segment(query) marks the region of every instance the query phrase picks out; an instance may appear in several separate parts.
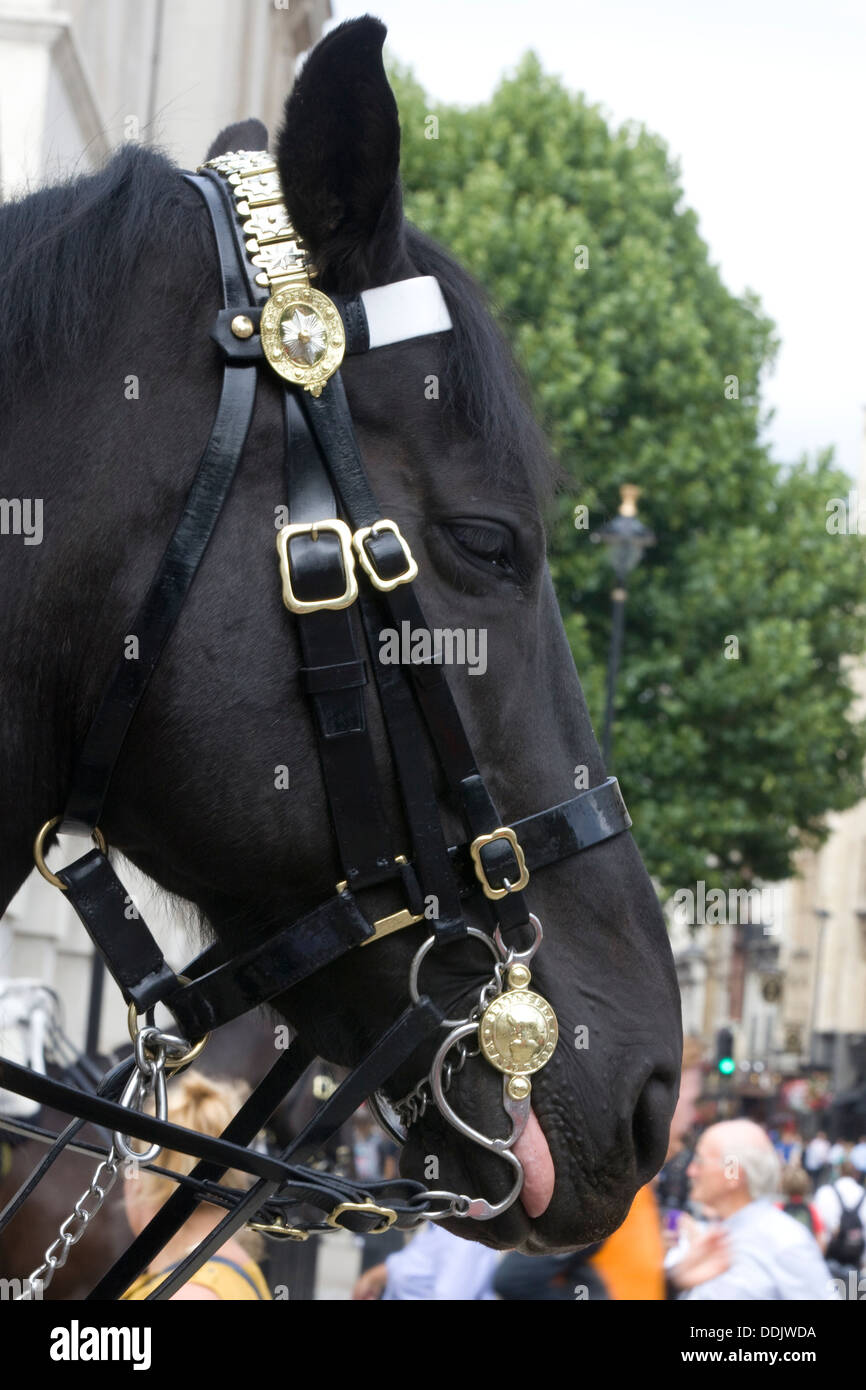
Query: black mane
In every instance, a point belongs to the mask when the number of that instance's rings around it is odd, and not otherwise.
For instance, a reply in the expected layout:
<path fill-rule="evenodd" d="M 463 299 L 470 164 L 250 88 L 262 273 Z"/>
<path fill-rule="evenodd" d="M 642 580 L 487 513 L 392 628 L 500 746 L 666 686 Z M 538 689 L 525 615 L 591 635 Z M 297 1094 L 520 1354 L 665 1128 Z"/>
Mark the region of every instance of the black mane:
<path fill-rule="evenodd" d="M 93 350 L 109 330 L 125 296 L 133 287 L 140 258 L 156 244 L 170 255 L 176 248 L 188 256 L 191 244 L 197 251 L 197 262 L 206 268 L 213 259 L 213 240 L 204 219 L 189 219 L 189 202 L 175 166 L 161 153 L 132 143 L 121 148 L 101 170 L 40 191 L 0 209 L 0 404 L 6 409 L 35 376 L 55 375 L 64 358 Z M 192 293 L 200 294 L 209 277 L 204 274 Z"/>
<path fill-rule="evenodd" d="M 35 193 L 0 209 L 0 245 L 4 250 L 0 275 L 0 407 L 6 409 L 34 378 L 56 372 L 59 360 L 92 352 L 108 331 L 124 295 L 132 289 L 139 260 L 156 245 L 167 256 L 194 251 L 202 274 L 188 287 L 195 301 L 211 285 L 217 269 L 208 218 L 190 218 L 190 200 L 171 160 L 147 147 L 131 144 L 120 149 L 102 170 Z M 539 497 L 547 496 L 555 474 L 550 454 L 529 407 L 527 389 L 501 332 L 489 318 L 485 297 L 474 279 L 431 239 L 409 224 L 406 247 L 419 272 L 439 279 L 452 317 L 455 332 L 447 335 L 444 407 L 459 426 L 484 439 L 493 481 L 521 477 Z"/>
<path fill-rule="evenodd" d="M 526 381 L 518 368 L 501 331 L 491 317 L 492 309 L 477 281 L 439 245 L 411 224 L 407 223 L 407 250 L 418 271 L 438 278 L 453 322 L 453 332 L 446 335 L 446 404 L 459 422 L 484 439 L 494 484 L 509 478 L 524 478 L 535 495 L 546 501 L 559 474 L 542 432 L 532 414 Z"/>

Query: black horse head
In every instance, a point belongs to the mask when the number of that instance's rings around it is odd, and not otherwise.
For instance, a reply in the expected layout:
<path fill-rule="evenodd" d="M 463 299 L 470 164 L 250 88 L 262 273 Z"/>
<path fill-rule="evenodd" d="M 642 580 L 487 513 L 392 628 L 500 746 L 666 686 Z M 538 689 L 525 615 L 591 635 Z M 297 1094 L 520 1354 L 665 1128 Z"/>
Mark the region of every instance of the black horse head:
<path fill-rule="evenodd" d="M 7 269 L 0 283 L 0 395 L 4 412 L 2 493 L 43 504 L 40 545 L 9 534 L 0 538 L 3 592 L 0 775 L 0 911 L 28 873 L 35 830 L 64 807 L 76 754 L 180 509 L 215 413 L 222 366 L 209 334 L 220 301 L 216 259 L 207 210 L 173 166 L 152 151 L 127 149 L 103 173 L 0 210 Z M 483 634 L 484 660 L 449 671 L 449 683 L 487 784 L 506 825 L 603 781 L 604 772 L 546 566 L 542 515 L 554 473 L 507 348 L 470 276 L 402 217 L 397 109 L 382 66 L 383 25 L 369 18 L 337 28 L 311 53 L 288 101 L 276 154 L 286 200 L 328 294 L 347 294 L 422 274 L 439 279 L 454 329 L 347 358 L 341 370 L 368 475 L 386 515 L 397 521 L 419 565 L 418 588 L 430 626 Z M 340 877 L 310 712 L 295 675 L 303 661 L 294 624 L 282 605 L 274 551 L 274 518 L 285 499 L 280 385 L 263 380 L 240 473 L 191 592 L 127 738 L 101 824 L 110 842 L 168 890 L 197 905 L 210 931 L 236 949 L 252 931 L 283 925 L 332 894 Z M 531 983 L 559 1016 L 560 1044 L 533 1084 L 535 1155 L 529 1157 L 527 1201 L 492 1223 L 455 1222 L 462 1234 L 534 1250 L 571 1247 L 609 1234 L 663 1160 L 678 1083 L 681 1039 L 676 979 L 658 900 L 629 833 L 532 874 L 526 898 L 546 930 Z M 422 922 L 340 960 L 277 1002 L 308 1044 L 334 1063 L 352 1066 L 407 1004 L 408 965 L 429 928 Z M 403 1171 L 458 1192 L 500 1197 L 512 1183 L 500 1158 L 464 1141 L 431 1110 L 410 1130 Z M 490 973 L 490 958 L 478 943 L 463 941 L 428 958 L 423 988 L 470 1008 Z M 453 1107 L 485 1133 L 503 1133 L 502 1078 L 474 1057 L 453 1081 Z M 403 824 L 385 727 L 369 686 L 368 713 L 385 808 L 394 826 Z M 265 145 L 264 129 L 252 123 L 223 132 L 209 154 Z M 450 845 L 465 836 L 442 782 L 438 806 Z M 399 1098 L 421 1077 L 421 1060 L 391 1080 L 388 1094 Z M 490 929 L 481 895 L 467 904 L 467 921 Z M 551 1158 L 556 1189 L 537 1200 Z"/>

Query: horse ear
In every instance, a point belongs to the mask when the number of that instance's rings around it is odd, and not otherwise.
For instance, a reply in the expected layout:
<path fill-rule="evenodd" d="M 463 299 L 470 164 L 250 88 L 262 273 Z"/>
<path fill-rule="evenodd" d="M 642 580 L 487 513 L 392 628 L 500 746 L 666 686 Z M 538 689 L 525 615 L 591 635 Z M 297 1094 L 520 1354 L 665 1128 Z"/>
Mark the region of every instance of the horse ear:
<path fill-rule="evenodd" d="M 399 177 L 400 131 L 396 101 L 385 74 L 382 52 L 387 29 L 378 19 L 367 16 L 340 25 L 311 51 L 286 103 L 285 120 L 277 140 L 277 160 L 284 192 L 293 221 L 309 249 L 322 287 L 350 293 L 386 281 L 403 253 L 403 213 Z"/>
<path fill-rule="evenodd" d="M 243 150 L 257 151 L 268 149 L 268 131 L 261 121 L 251 118 L 231 125 L 221 131 L 211 145 L 205 157 L 205 162 L 227 153 Z"/>

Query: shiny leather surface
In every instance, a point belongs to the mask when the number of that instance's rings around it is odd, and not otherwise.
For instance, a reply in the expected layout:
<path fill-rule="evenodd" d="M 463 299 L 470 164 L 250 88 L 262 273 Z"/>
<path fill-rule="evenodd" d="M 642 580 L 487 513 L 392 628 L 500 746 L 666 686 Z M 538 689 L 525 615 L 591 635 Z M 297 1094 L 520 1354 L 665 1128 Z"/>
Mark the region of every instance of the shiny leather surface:
<path fill-rule="evenodd" d="M 324 610 L 295 616 L 304 659 L 301 681 L 310 697 L 316 723 L 319 758 L 344 879 L 352 891 L 380 883 L 396 875 L 395 856 L 400 852 L 384 808 L 375 758 L 366 719 L 364 664 L 358 655 L 350 610 Z M 283 398 L 286 435 L 287 490 L 291 523 L 309 523 L 337 516 L 336 500 L 319 449 L 308 428 L 294 392 L 286 391 Z M 290 542 L 291 581 L 298 596 L 314 598 L 340 593 L 347 586 L 339 544 L 333 533 L 322 531 L 316 540 L 301 535 Z"/>
<path fill-rule="evenodd" d="M 337 307 L 343 322 L 346 338 L 346 353 L 350 355 L 365 352 L 369 349 L 369 329 L 366 311 L 361 295 L 347 296 L 335 294 L 330 296 Z"/>
<path fill-rule="evenodd" d="M 130 919 L 130 898 L 105 855 L 96 848 L 57 874 L 67 888 L 67 897 L 122 991 L 126 1004 L 135 1003 L 139 1015 L 169 994 L 176 981 L 174 972 L 165 962 L 162 952 L 140 915 Z"/>
<path fill-rule="evenodd" d="M 524 854 L 530 873 L 604 841 L 629 829 L 632 823 L 616 779 L 611 777 L 599 786 L 557 806 L 511 823 Z M 478 890 L 478 883 L 467 844 L 449 850 L 452 868 L 459 878 L 462 893 L 467 894 Z M 489 872 L 490 881 L 496 886 L 496 872 Z"/>

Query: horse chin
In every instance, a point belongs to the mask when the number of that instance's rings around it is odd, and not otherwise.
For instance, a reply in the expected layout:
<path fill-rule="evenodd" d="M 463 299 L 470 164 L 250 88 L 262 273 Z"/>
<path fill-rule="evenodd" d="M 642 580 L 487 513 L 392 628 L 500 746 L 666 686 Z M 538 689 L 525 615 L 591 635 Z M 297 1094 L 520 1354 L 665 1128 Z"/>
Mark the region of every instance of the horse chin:
<path fill-rule="evenodd" d="M 580 1149 L 571 1130 L 551 1114 L 551 1099 L 542 1076 L 533 1079 L 533 1098 L 538 1103 L 513 1151 L 524 1166 L 524 1185 L 520 1195 L 502 1215 L 488 1220 L 451 1218 L 440 1223 L 453 1234 L 499 1249 L 517 1249 L 529 1254 L 572 1252 L 605 1238 L 624 1220 L 640 1182 L 622 1146 L 622 1134 L 612 1142 L 608 1160 L 600 1164 L 606 1180 L 599 1181 L 598 1174 L 582 1172 L 576 1160 Z M 401 1174 L 424 1182 L 428 1188 L 487 1200 L 492 1206 L 506 1198 L 512 1190 L 516 1172 L 501 1156 L 462 1135 L 431 1105 L 411 1129 L 401 1157 Z M 502 1077 L 476 1057 L 455 1078 L 447 1098 L 458 1116 L 481 1133 L 492 1138 L 507 1138 L 511 1123 L 502 1106 Z"/>
<path fill-rule="evenodd" d="M 510 1195 L 517 1175 L 513 1167 L 496 1153 L 473 1142 L 451 1126 L 431 1107 L 411 1130 L 400 1166 L 405 1177 L 422 1178 L 431 1189 L 448 1191 L 473 1198 L 483 1197 L 493 1206 Z M 512 1150 L 524 1168 L 524 1182 L 519 1196 L 504 1213 L 492 1219 L 454 1218 L 441 1223 L 453 1233 L 498 1248 L 548 1249 L 549 1244 L 536 1225 L 550 1206 L 554 1194 L 556 1172 L 553 1153 L 535 1112 L 530 1110 L 529 1121 Z M 511 1123 L 502 1106 L 502 1077 L 474 1060 L 456 1079 L 450 1099 L 456 1113 L 475 1129 L 491 1138 L 506 1138 Z"/>

